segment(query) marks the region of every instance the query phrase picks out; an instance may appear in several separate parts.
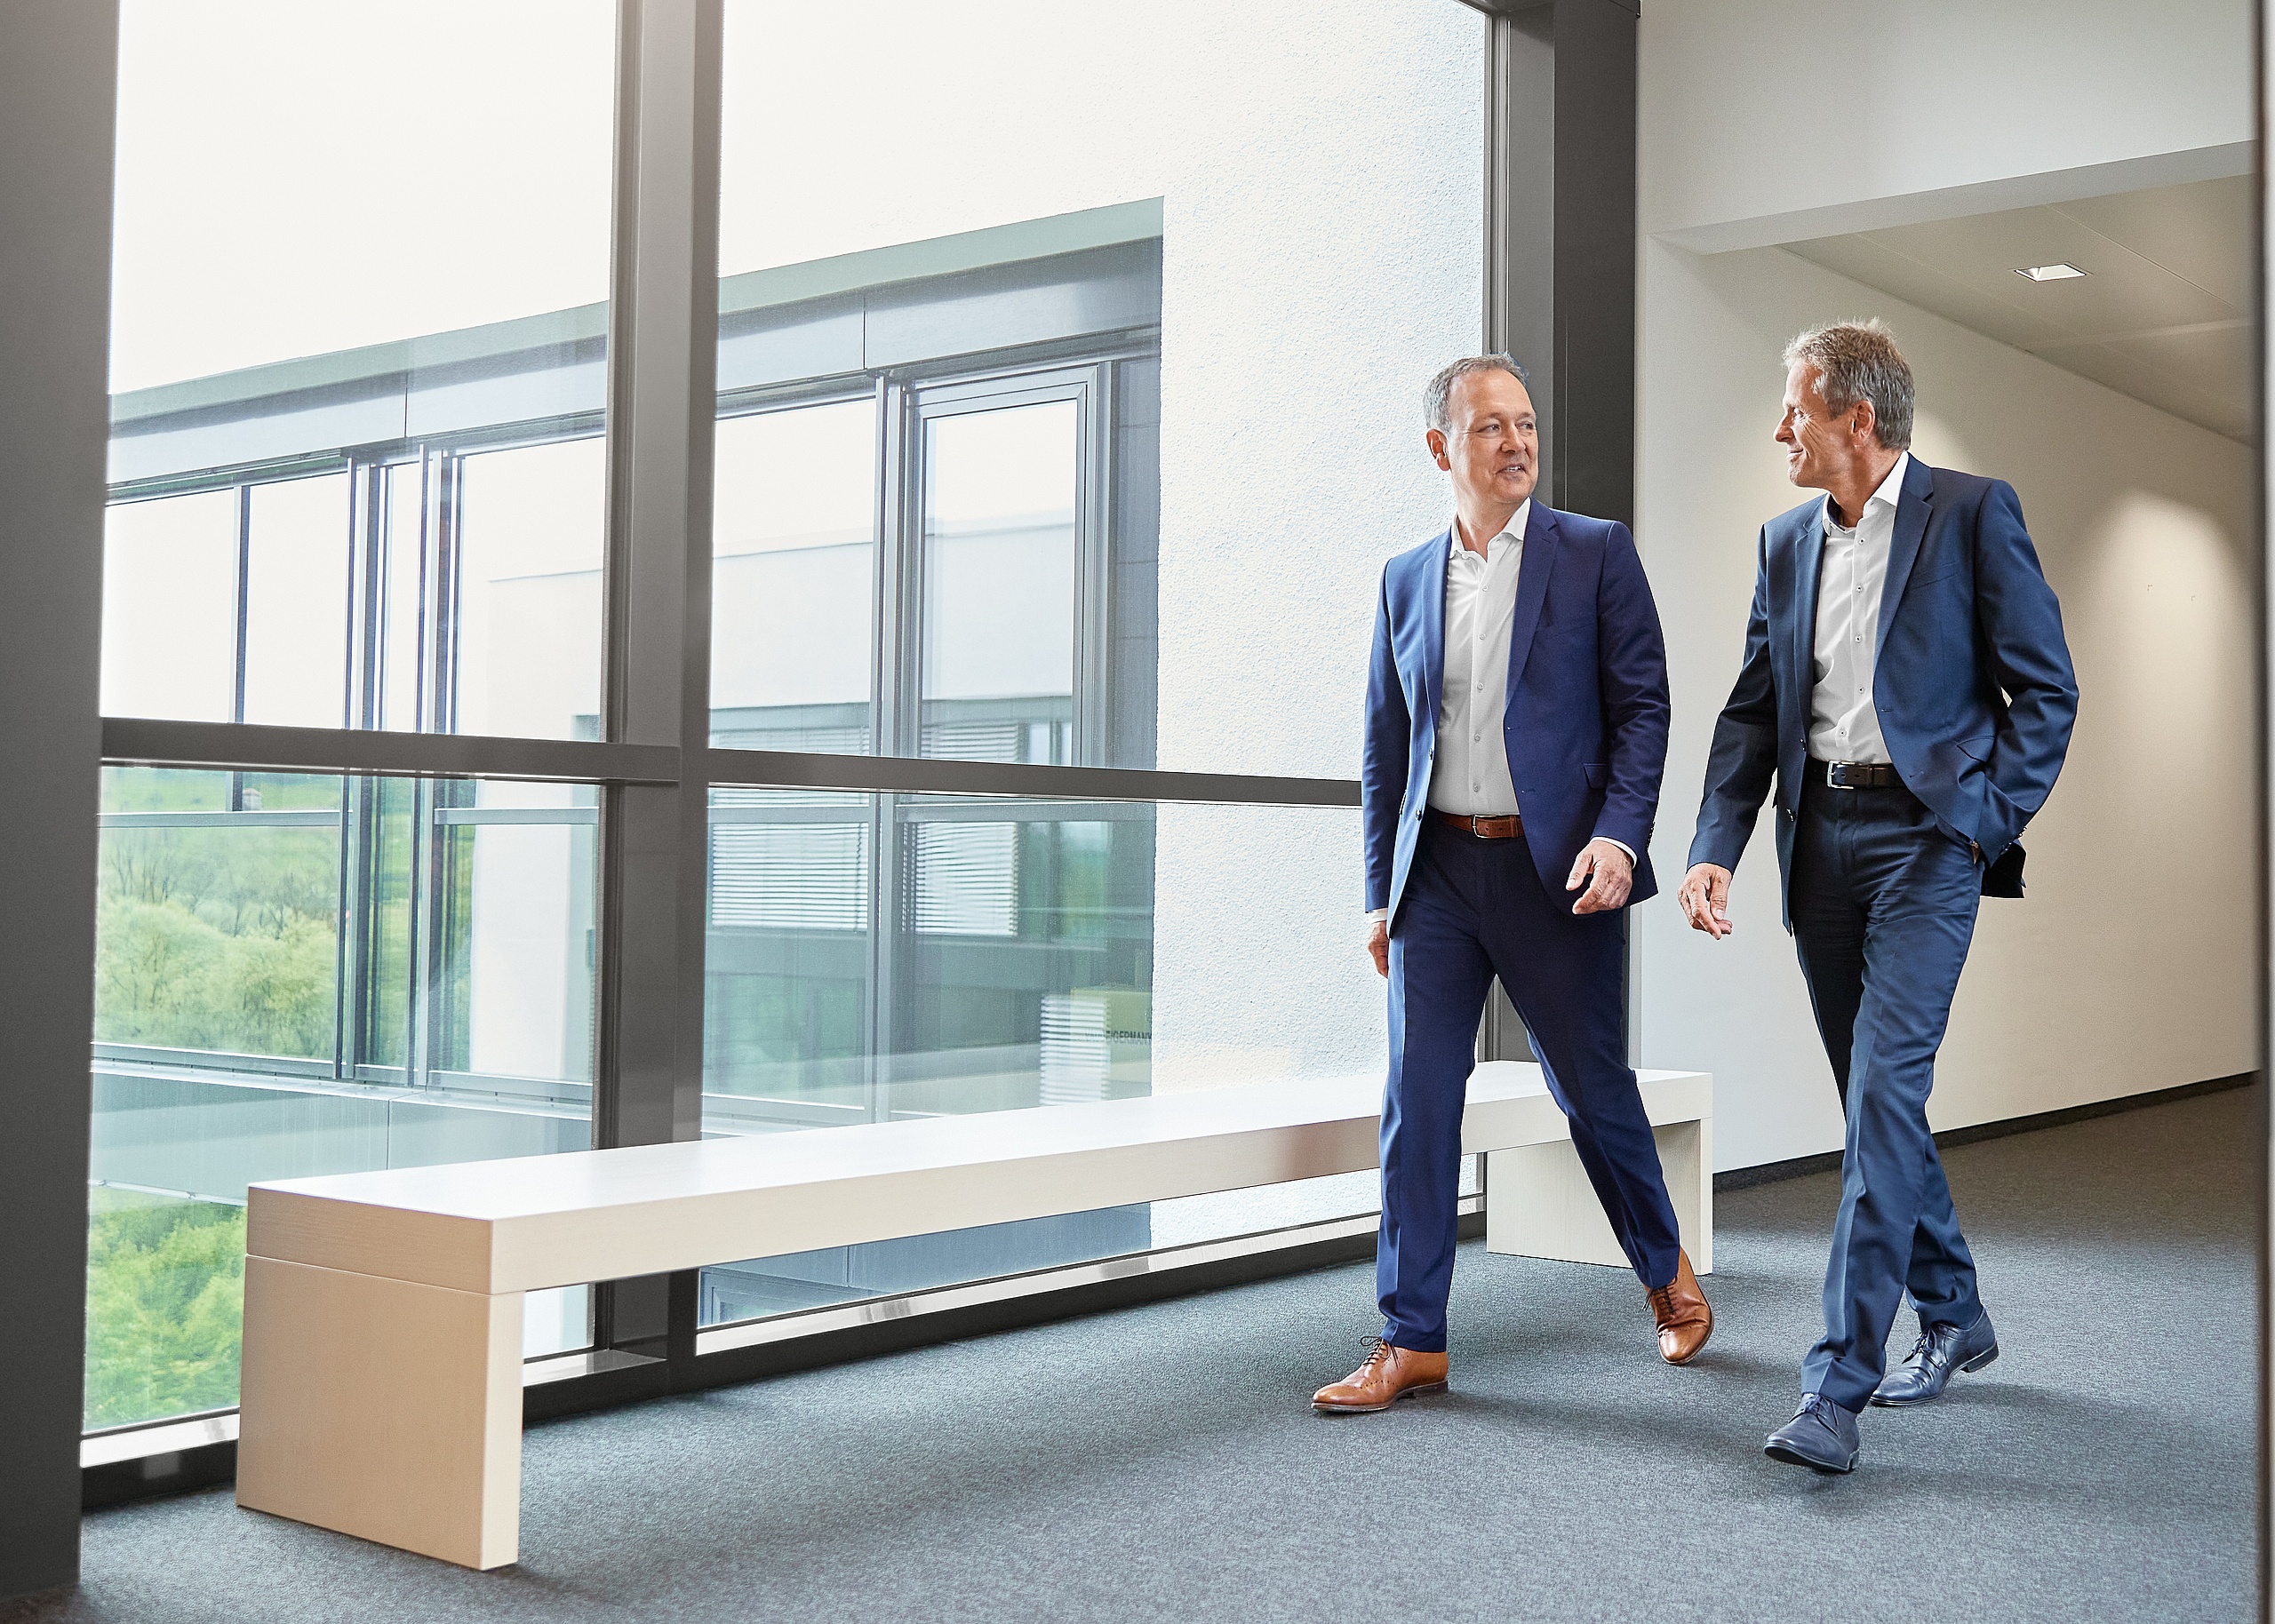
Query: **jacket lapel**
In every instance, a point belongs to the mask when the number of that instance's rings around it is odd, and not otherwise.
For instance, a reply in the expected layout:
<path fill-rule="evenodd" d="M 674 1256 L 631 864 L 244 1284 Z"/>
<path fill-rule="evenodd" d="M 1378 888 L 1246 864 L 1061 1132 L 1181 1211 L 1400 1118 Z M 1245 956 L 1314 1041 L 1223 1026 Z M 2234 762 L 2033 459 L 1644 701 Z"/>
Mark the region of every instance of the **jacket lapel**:
<path fill-rule="evenodd" d="M 1915 457 L 1910 461 L 1898 502 L 1874 645 L 1876 669 L 1878 650 L 1886 647 L 1889 629 L 1910 574 L 1918 556 L 1932 507 L 1932 470 Z"/>
<path fill-rule="evenodd" d="M 1414 719 L 1433 735 L 1442 702 L 1446 583 L 1452 532 L 1450 528 L 1441 533 L 1433 547 L 1420 559 L 1416 589 L 1421 600 L 1423 633 L 1422 676 L 1426 702 L 1424 707 L 1425 718 Z"/>
<path fill-rule="evenodd" d="M 1802 712 L 1808 714 L 1808 696 L 1815 687 L 1814 647 L 1820 593 L 1821 566 L 1825 540 L 1823 500 L 1806 511 L 1807 516 L 1793 538 L 1795 559 L 1795 585 L 1792 602 L 1793 620 L 1789 657 L 1793 680 L 1791 691 L 1803 696 Z"/>
<path fill-rule="evenodd" d="M 1529 511 L 1520 564 L 1520 575 L 1513 613 L 1507 698 L 1513 702 L 1544 608 L 1548 584 L 1554 564 L 1558 529 L 1554 512 L 1536 501 Z"/>

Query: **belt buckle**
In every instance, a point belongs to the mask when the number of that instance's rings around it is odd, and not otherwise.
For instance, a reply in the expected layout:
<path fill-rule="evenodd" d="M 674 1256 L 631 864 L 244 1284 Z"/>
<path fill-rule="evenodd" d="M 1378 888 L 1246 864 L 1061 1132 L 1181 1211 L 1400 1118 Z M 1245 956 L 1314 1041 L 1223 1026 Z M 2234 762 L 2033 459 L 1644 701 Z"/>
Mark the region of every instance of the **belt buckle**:
<path fill-rule="evenodd" d="M 1824 779 L 1826 786 L 1831 789 L 1846 792 L 1852 792 L 1859 789 L 1860 785 L 1842 781 L 1840 769 L 1844 764 L 1828 760 L 1824 764 Z"/>

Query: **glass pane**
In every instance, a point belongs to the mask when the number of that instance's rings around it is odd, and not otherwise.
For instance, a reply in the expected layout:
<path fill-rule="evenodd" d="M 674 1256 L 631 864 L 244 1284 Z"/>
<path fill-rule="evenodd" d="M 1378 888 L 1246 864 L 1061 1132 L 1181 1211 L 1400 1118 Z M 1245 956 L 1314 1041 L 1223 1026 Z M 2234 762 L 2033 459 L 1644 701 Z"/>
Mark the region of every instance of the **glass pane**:
<path fill-rule="evenodd" d="M 597 795 L 587 785 L 483 784 L 476 805 L 440 809 L 442 1007 L 436 1066 L 491 1078 L 550 1079 L 588 1084 L 592 1079 L 595 1006 Z"/>
<path fill-rule="evenodd" d="M 106 627 L 107 704 L 131 712 L 229 718 L 242 670 L 243 716 L 254 721 L 577 736 L 598 712 L 599 552 L 613 161 L 615 5 L 609 0 L 402 0 L 376 30 L 360 12 L 271 0 L 125 0 L 121 22 L 110 474 L 116 500 L 159 496 L 189 482 L 251 486 L 243 606 L 234 533 L 220 570 L 182 551 L 170 577 L 133 520 L 122 521 Z M 172 687 L 139 664 L 160 626 L 187 668 Z M 379 206 L 371 177 L 445 177 Z"/>
<path fill-rule="evenodd" d="M 452 732 L 594 739 L 599 736 L 603 589 L 605 451 L 602 439 L 588 438 L 468 456 L 464 459 L 459 499 L 459 556 Z"/>
<path fill-rule="evenodd" d="M 347 666 L 350 511 L 347 477 L 337 476 L 255 485 L 248 489 L 243 721 L 338 728 L 347 721 Z"/>
<path fill-rule="evenodd" d="M 379 29 L 363 13 L 282 0 L 125 0 L 122 18 L 113 387 L 131 390 L 424 334 L 443 333 L 607 297 L 615 8 L 605 0 L 394 0 Z M 452 176 L 415 193 L 415 229 L 399 211 L 375 216 L 373 193 L 350 177 Z M 227 209 L 213 206 L 216 179 L 259 177 L 265 184 Z"/>
<path fill-rule="evenodd" d="M 1063 763 L 1071 760 L 1076 602 L 1077 405 L 1065 401 L 932 418 L 926 426 L 923 541 L 922 756 Z"/>
<path fill-rule="evenodd" d="M 380 711 L 375 724 L 388 730 L 418 731 L 422 728 L 422 681 L 427 628 L 426 560 L 427 465 L 422 461 L 390 465 L 382 475 L 381 586 L 376 641 L 379 664 L 374 682 Z"/>
<path fill-rule="evenodd" d="M 584 1149 L 590 1143 L 596 792 L 589 788 L 111 768 L 105 771 L 99 912 L 89 1282 L 88 1427 L 120 1426 L 235 1403 L 246 1185 L 268 1179 Z M 525 1350 L 534 1356 L 589 1341 L 587 1292 L 533 1294 L 525 1316 Z"/>
<path fill-rule="evenodd" d="M 1353 927 L 1342 866 L 1359 859 L 1356 811 L 789 792 L 721 787 L 713 790 L 713 858 L 706 976 L 706 1132 L 747 1134 L 932 1115 L 1045 1108 L 1288 1078 L 1381 1077 L 1384 995 Z M 1374 1210 L 1376 1177 L 1370 1173 L 737 1264 L 704 1272 L 705 1323 L 747 1318 Z"/>
<path fill-rule="evenodd" d="M 100 1042 L 329 1062 L 335 1051 L 340 831 L 337 809 L 297 815 L 306 821 L 280 827 L 272 813 L 187 812 L 172 815 L 156 809 L 125 814 L 103 830 L 98 917 L 95 1039 Z M 192 774 L 182 786 L 187 803 L 204 800 L 207 775 Z M 137 799 L 162 801 L 166 774 L 136 773 L 158 791 Z"/>
<path fill-rule="evenodd" d="M 1355 777 L 1368 631 L 1383 561 L 1445 524 L 1449 496 L 1423 443 L 1421 390 L 1440 366 L 1481 346 L 1484 16 L 1448 0 L 1156 0 L 1141 7 L 1074 8 L 1048 0 L 887 1 L 856 8 L 725 0 L 718 381 L 727 411 L 803 390 L 866 383 L 882 405 L 882 597 L 874 630 L 889 683 L 876 734 L 889 751 L 1218 771 Z M 1080 456 L 1050 463 L 1053 480 L 1090 471 L 1068 512 L 1073 545 L 1020 559 L 1011 575 L 958 582 L 954 547 L 929 529 L 927 467 L 946 394 L 994 387 L 1079 399 Z M 921 139 L 890 119 L 846 119 L 850 107 L 922 107 Z M 785 161 L 830 131 L 827 163 Z M 800 607 L 835 616 L 839 601 L 818 584 Z"/>
<path fill-rule="evenodd" d="M 871 749 L 878 420 L 874 398 L 724 418 L 716 426 L 714 532 L 712 724 L 714 744 L 745 748 L 867 754 Z"/>
<path fill-rule="evenodd" d="M 233 489 L 115 506 L 108 513 L 105 542 L 101 707 L 104 714 L 223 721 L 234 719 L 239 537 L 238 495 Z"/>

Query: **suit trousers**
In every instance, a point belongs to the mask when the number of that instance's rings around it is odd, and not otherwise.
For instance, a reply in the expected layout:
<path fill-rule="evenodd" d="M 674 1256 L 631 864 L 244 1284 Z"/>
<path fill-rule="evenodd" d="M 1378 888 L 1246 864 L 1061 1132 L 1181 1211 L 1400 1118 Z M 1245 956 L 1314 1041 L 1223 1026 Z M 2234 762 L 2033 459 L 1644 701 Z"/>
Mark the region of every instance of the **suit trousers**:
<path fill-rule="evenodd" d="M 1971 1325 L 1981 1311 L 1975 1270 L 1926 1117 L 1935 1063 L 1978 912 L 1981 870 L 1970 848 L 1938 827 L 1930 811 L 1904 788 L 1840 791 L 1814 782 L 1805 787 L 1792 856 L 1790 906 L 1799 957 L 1847 1118 L 1843 1180 L 1824 1293 L 1825 1333 L 1804 1358 L 1801 1386 L 1854 1411 L 1864 1407 L 1884 1373 L 1886 1339 L 1907 1287 L 1923 1324 Z"/>
<path fill-rule="evenodd" d="M 1389 943 L 1389 1068 L 1381 1125 L 1382 1213 L 1377 1282 L 1387 1341 L 1421 1352 L 1447 1348 L 1446 1313 L 1457 1241 L 1461 1120 L 1485 999 L 1497 973 L 1526 1025 L 1556 1102 L 1570 1120 L 1574 1145 L 1625 1254 L 1647 1289 L 1666 1285 L 1677 1273 L 1678 1229 L 1634 1074 L 1624 1060 L 1623 912 L 1573 915 L 1574 895 L 1553 895 L 1544 885 L 1524 838 L 1486 840 L 1432 818 L 1426 821 Z"/>

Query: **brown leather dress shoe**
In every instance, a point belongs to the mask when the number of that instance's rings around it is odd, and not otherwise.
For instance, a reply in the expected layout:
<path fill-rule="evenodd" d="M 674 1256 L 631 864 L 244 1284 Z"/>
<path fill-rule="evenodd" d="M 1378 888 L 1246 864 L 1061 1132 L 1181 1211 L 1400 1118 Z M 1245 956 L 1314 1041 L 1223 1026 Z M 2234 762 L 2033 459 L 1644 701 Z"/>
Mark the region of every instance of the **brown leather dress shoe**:
<path fill-rule="evenodd" d="M 1313 1397 L 1314 1411 L 1324 1413 L 1361 1413 L 1385 1411 L 1400 1399 L 1446 1391 L 1449 1364 L 1445 1352 L 1424 1352 L 1398 1348 L 1379 1338 L 1368 1338 L 1369 1351 L 1366 1361 L 1346 1380 L 1321 1389 Z"/>
<path fill-rule="evenodd" d="M 1670 1365 L 1680 1365 L 1695 1358 L 1705 1345 L 1712 1330 L 1713 1317 L 1686 1252 L 1679 1248 L 1677 1273 L 1671 1283 L 1647 1294 L 1656 1322 L 1660 1355 Z"/>

